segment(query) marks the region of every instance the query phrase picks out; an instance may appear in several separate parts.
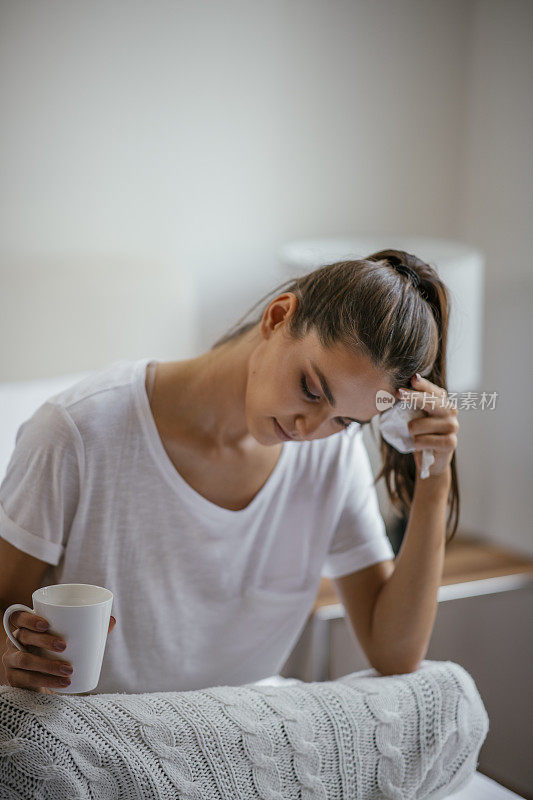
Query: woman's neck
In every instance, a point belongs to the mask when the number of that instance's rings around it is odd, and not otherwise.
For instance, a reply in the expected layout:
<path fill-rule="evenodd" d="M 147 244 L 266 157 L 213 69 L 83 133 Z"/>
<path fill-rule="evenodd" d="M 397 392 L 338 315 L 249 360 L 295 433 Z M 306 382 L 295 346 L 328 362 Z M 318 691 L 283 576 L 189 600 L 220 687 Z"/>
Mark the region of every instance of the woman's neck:
<path fill-rule="evenodd" d="M 191 437 L 204 449 L 215 452 L 229 449 L 245 451 L 258 445 L 256 440 L 249 434 L 245 414 L 245 400 L 249 359 L 257 341 L 256 331 L 251 331 L 239 339 L 230 341 L 195 358 L 174 362 L 160 362 L 157 367 L 152 403 L 152 410 L 159 415 L 168 434 Z"/>

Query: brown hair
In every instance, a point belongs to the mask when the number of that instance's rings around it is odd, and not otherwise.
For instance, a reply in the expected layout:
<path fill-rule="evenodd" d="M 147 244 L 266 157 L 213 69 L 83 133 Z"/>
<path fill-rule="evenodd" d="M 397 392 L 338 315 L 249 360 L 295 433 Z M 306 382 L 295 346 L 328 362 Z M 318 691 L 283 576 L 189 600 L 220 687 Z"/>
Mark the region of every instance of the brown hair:
<path fill-rule="evenodd" d="M 411 254 L 396 250 L 382 250 L 363 259 L 343 261 L 323 266 L 303 276 L 289 279 L 260 299 L 211 349 L 215 348 L 247 332 L 261 320 L 262 314 L 252 322 L 239 325 L 260 303 L 284 290 L 295 294 L 299 304 L 288 324 L 288 333 L 295 339 L 302 339 L 312 328 L 324 348 L 339 343 L 369 358 L 375 367 L 387 375 L 394 391 L 403 386 L 411 387 L 410 379 L 417 372 L 446 391 L 446 352 L 450 299 L 449 292 L 434 268 Z M 380 436 L 380 449 L 384 464 L 374 482 L 384 477 L 387 492 L 393 505 L 407 517 L 412 503 L 416 473 L 414 454 L 400 453 Z M 449 541 L 457 531 L 460 504 L 455 451 L 451 460 L 451 480 L 447 531 L 453 518 Z"/>

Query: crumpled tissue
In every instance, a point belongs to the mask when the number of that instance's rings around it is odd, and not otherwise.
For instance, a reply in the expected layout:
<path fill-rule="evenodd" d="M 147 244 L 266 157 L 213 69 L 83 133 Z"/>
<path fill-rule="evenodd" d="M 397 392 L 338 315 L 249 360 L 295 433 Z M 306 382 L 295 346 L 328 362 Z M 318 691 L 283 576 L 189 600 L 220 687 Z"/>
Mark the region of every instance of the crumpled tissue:
<path fill-rule="evenodd" d="M 421 409 L 412 408 L 401 402 L 397 402 L 390 408 L 382 412 L 379 416 L 379 427 L 382 437 L 397 450 L 403 453 L 415 452 L 414 440 L 409 431 L 408 424 L 411 419 L 426 416 Z M 434 450 L 422 450 L 422 464 L 420 474 L 421 480 L 430 476 L 429 468 L 435 462 Z"/>

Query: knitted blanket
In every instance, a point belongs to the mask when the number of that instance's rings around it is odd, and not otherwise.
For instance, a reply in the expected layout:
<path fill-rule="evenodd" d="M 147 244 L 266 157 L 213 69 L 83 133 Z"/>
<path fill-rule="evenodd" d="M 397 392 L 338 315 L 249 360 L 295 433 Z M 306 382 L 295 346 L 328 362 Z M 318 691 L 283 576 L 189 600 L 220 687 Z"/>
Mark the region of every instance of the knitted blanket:
<path fill-rule="evenodd" d="M 471 676 L 455 662 L 423 661 L 417 672 L 384 677 L 371 668 L 332 681 L 309 683 L 296 680 L 289 686 L 248 685 L 211 687 L 203 690 L 136 694 L 48 695 L 5 686 L 0 688 L 0 800 L 254 800 L 347 800 L 443 798 L 467 784 L 476 770 L 478 754 L 488 731 L 488 715 Z"/>

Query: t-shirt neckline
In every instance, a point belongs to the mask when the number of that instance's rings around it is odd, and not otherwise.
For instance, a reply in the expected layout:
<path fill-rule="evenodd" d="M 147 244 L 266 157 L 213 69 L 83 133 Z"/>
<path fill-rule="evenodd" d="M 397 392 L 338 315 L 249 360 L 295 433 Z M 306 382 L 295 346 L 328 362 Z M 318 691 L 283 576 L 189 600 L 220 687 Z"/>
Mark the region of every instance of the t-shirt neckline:
<path fill-rule="evenodd" d="M 265 482 L 248 505 L 244 509 L 234 510 L 225 508 L 212 502 L 196 491 L 182 476 L 173 464 L 164 447 L 152 413 L 145 385 L 147 365 L 157 359 L 145 358 L 138 361 L 134 384 L 137 407 L 143 428 L 152 456 L 169 484 L 174 491 L 189 502 L 196 509 L 217 519 L 241 519 L 253 513 L 265 497 L 274 490 L 289 454 L 288 442 L 283 443 L 280 455 L 272 471 Z"/>

